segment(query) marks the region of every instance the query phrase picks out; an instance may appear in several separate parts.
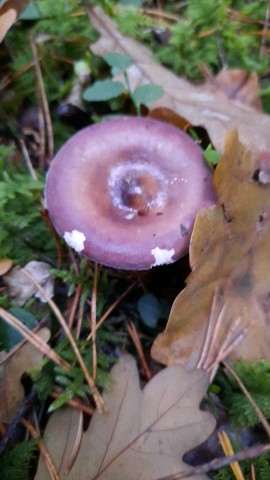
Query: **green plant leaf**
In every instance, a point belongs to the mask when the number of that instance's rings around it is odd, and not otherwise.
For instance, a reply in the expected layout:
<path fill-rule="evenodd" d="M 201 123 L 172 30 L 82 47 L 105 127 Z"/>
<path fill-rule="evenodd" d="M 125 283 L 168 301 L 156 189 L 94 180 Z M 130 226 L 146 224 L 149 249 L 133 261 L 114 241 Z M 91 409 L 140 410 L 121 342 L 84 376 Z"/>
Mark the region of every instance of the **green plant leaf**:
<path fill-rule="evenodd" d="M 98 81 L 84 91 L 83 96 L 84 100 L 89 101 L 106 101 L 115 98 L 119 96 L 123 93 L 125 89 L 123 84 L 119 82 L 114 82 L 110 79 Z"/>
<path fill-rule="evenodd" d="M 210 143 L 204 152 L 204 157 L 209 164 L 216 166 L 221 156 L 221 153 L 217 151 L 212 148 L 211 144 Z"/>
<path fill-rule="evenodd" d="M 16 330 L 7 324 L 2 320 L 0 320 L 0 327 L 1 347 L 8 351 L 11 349 L 25 338 Z M 9 312 L 21 321 L 25 325 L 32 330 L 37 326 L 38 322 L 35 316 L 29 312 L 21 308 L 17 307 L 14 307 L 9 310 Z"/>
<path fill-rule="evenodd" d="M 132 59 L 129 54 L 110 53 L 106 53 L 103 58 L 110 67 L 118 70 L 118 71 L 122 72 L 128 69 L 132 64 Z"/>
<path fill-rule="evenodd" d="M 39 10 L 37 5 L 36 4 L 33 0 L 31 0 L 26 8 L 20 16 L 20 20 L 36 20 L 42 18 L 43 16 Z"/>
<path fill-rule="evenodd" d="M 163 89 L 159 85 L 153 84 L 149 84 L 145 85 L 142 85 L 136 88 L 133 93 L 132 96 L 134 103 L 138 105 L 145 104 L 152 102 L 157 100 L 163 96 Z"/>
<path fill-rule="evenodd" d="M 152 294 L 146 294 L 139 298 L 139 300 L 137 306 L 140 316 L 144 324 L 151 328 L 155 328 L 161 315 L 161 308 L 159 303 L 156 297 Z"/>

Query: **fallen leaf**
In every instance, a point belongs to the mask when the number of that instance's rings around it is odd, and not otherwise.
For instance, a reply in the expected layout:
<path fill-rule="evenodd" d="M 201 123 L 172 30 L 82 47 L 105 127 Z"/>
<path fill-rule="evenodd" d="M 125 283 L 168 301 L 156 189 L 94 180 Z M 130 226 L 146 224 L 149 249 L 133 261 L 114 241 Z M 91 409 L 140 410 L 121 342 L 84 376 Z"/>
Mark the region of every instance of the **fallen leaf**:
<path fill-rule="evenodd" d="M 0 262 L 0 274 L 1 276 L 4 275 L 11 269 L 13 262 L 11 259 L 1 259 Z"/>
<path fill-rule="evenodd" d="M 224 99 L 228 99 L 236 104 L 251 107 L 259 112 L 262 112 L 262 103 L 259 95 L 260 93 L 260 88 L 258 76 L 257 72 L 248 72 L 242 69 L 236 69 L 228 70 L 224 69 L 220 71 L 216 77 L 210 76 L 205 85 L 200 87 L 201 90 L 209 93 L 213 93 L 220 96 Z"/>
<path fill-rule="evenodd" d="M 7 354 L 1 351 L 0 366 L 0 421 L 7 423 L 11 422 L 15 415 L 24 396 L 24 389 L 20 381 L 23 374 L 28 371 L 38 368 L 44 355 L 40 352 L 29 343 L 30 342 L 22 342 Z M 47 342 L 50 337 L 50 332 L 48 328 L 43 328 L 36 333 L 41 339 Z"/>
<path fill-rule="evenodd" d="M 23 306 L 28 299 L 34 296 L 42 302 L 46 303 L 46 299 L 42 295 L 32 281 L 29 280 L 22 271 L 20 267 L 16 266 L 7 274 L 3 278 L 8 287 L 10 296 L 19 306 Z M 51 298 L 54 293 L 54 282 L 52 274 L 50 273 L 51 267 L 50 265 L 44 262 L 36 261 L 32 261 L 25 265 L 24 269 L 30 273 L 31 273 L 34 278 L 43 288 L 48 296 Z"/>
<path fill-rule="evenodd" d="M 185 452 L 206 439 L 214 429 L 215 421 L 211 414 L 199 410 L 199 404 L 207 389 L 208 377 L 205 372 L 197 370 L 187 373 L 183 367 L 176 365 L 162 370 L 141 391 L 136 363 L 133 357 L 125 354 L 113 368 L 111 374 L 111 389 L 104 394 L 104 400 L 109 409 L 107 414 L 101 415 L 96 411 L 88 429 L 83 435 L 78 455 L 69 474 L 65 475 L 61 463 L 66 445 L 65 434 L 66 430 L 57 429 L 57 417 L 52 416 L 46 429 L 44 443 L 61 479 L 70 480 L 92 480 L 96 479 L 109 480 L 115 479 L 120 480 L 153 480 L 166 475 L 172 475 L 177 472 L 190 471 L 189 467 L 180 460 Z M 50 476 L 44 465 L 40 460 L 35 480 L 49 480 Z M 69 408 L 63 412 L 68 422 L 71 414 Z M 204 480 L 206 476 L 196 476 L 196 480 Z M 53 436 L 57 435 L 57 443 Z"/>
<path fill-rule="evenodd" d="M 58 410 L 51 416 L 47 425 L 43 441 L 50 451 L 50 458 L 54 459 L 54 465 L 59 473 L 61 470 L 61 480 L 66 479 L 77 453 L 81 440 L 83 432 L 83 416 L 81 412 L 72 408 L 63 408 L 65 409 Z M 46 460 L 41 454 L 39 461 L 38 467 L 35 479 L 43 480 L 47 479 L 52 480 L 46 464 Z"/>
<path fill-rule="evenodd" d="M 214 92 L 205 91 L 183 79 L 178 77 L 166 68 L 155 62 L 152 52 L 138 42 L 119 33 L 115 24 L 111 19 L 107 17 L 100 7 L 88 8 L 90 20 L 93 26 L 101 35 L 98 41 L 90 47 L 95 55 L 103 56 L 107 53 L 116 52 L 130 55 L 133 61 L 132 66 L 127 71 L 132 91 L 139 85 L 150 83 L 156 83 L 163 88 L 164 94 L 161 99 L 150 104 L 151 109 L 158 107 L 164 107 L 169 108 L 186 119 L 194 126 L 203 126 L 207 131 L 215 148 L 222 152 L 224 148 L 226 134 L 234 129 L 238 129 L 241 141 L 248 147 L 255 150 L 266 151 L 270 149 L 270 116 L 257 112 L 250 105 L 236 104 L 225 96 L 218 95 Z M 118 75 L 114 80 L 121 80 Z"/>
<path fill-rule="evenodd" d="M 8 31 L 11 27 L 17 20 L 20 14 L 26 7 L 30 0 L 6 0 L 0 7 L 0 42 L 2 41 Z"/>
<path fill-rule="evenodd" d="M 155 359 L 166 364 L 179 363 L 186 364 L 191 369 L 197 366 L 212 370 L 220 360 L 227 357 L 232 360 L 242 357 L 248 361 L 263 358 L 270 360 L 270 271 L 269 267 L 270 247 L 270 155 L 250 153 L 239 141 L 237 133 L 233 132 L 228 137 L 223 157 L 219 161 L 214 177 L 214 183 L 217 191 L 218 205 L 207 209 L 201 210 L 196 218 L 190 246 L 190 260 L 193 270 L 187 281 L 187 286 L 177 297 L 172 308 L 166 329 L 157 339 L 153 345 L 152 354 Z"/>

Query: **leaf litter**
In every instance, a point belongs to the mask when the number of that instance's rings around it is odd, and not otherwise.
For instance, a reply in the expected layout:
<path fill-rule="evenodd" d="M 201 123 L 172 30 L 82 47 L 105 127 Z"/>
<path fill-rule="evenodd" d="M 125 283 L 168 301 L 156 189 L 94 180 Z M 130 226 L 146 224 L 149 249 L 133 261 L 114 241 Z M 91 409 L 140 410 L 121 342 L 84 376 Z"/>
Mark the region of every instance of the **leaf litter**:
<path fill-rule="evenodd" d="M 250 152 L 239 142 L 237 132 L 228 135 L 224 153 L 219 162 L 213 178 L 218 198 L 218 204 L 208 209 L 201 210 L 197 216 L 191 240 L 190 251 L 190 260 L 193 270 L 187 280 L 187 286 L 177 297 L 172 308 L 166 329 L 156 340 L 151 353 L 155 359 L 166 364 L 179 363 L 187 364 L 191 369 L 197 366 L 212 370 L 223 359 L 235 360 L 241 357 L 247 361 L 258 360 L 262 358 L 269 360 L 270 326 L 270 272 L 268 262 L 270 254 L 270 230 L 269 226 L 270 210 L 270 179 L 269 175 L 270 163 L 270 154 L 259 154 Z"/>
<path fill-rule="evenodd" d="M 24 389 L 20 381 L 23 374 L 31 370 L 39 368 L 44 354 L 28 342 L 22 342 L 9 353 L 1 352 L 0 355 L 0 403 L 1 407 L 0 412 L 0 421 L 7 423 L 11 422 L 19 407 L 25 395 Z M 44 342 L 48 342 L 50 336 L 50 332 L 48 328 L 44 327 L 37 332 L 38 337 L 42 339 Z"/>
<path fill-rule="evenodd" d="M 48 423 L 44 438 L 45 445 L 61 479 L 70 480 L 106 479 L 131 480 L 145 479 L 149 480 L 176 473 L 187 472 L 192 469 L 180 460 L 185 452 L 206 439 L 212 432 L 215 426 L 214 417 L 208 412 L 199 410 L 199 404 L 206 391 L 208 384 L 208 375 L 201 370 L 186 372 L 182 366 L 175 365 L 162 370 L 141 391 L 135 359 L 129 355 L 124 355 L 113 368 L 110 375 L 110 383 L 108 389 L 103 395 L 104 402 L 109 406 L 109 413 L 101 415 L 95 411 L 87 431 L 83 433 L 79 451 L 71 470 L 67 473 L 68 456 L 66 452 L 73 451 L 74 435 L 70 429 L 67 435 L 67 427 L 74 419 L 74 413 L 70 408 L 53 414 Z M 43 459 L 40 460 L 35 480 L 50 480 L 50 475 Z M 196 476 L 196 480 L 204 480 L 205 475 Z"/>
<path fill-rule="evenodd" d="M 157 359 L 167 364 L 184 363 L 192 370 L 188 372 L 179 365 L 170 366 L 154 377 L 142 392 L 134 359 L 125 355 L 113 369 L 111 389 L 103 395 L 110 412 L 103 416 L 95 412 L 87 432 L 82 432 L 82 414 L 68 408 L 52 414 L 47 426 L 44 440 L 61 479 L 128 478 L 153 478 L 189 471 L 180 459 L 186 451 L 206 439 L 214 427 L 214 419 L 210 414 L 199 410 L 199 403 L 208 385 L 208 376 L 201 370 L 194 370 L 194 367 L 203 367 L 209 370 L 229 354 L 232 360 L 241 353 L 248 358 L 268 358 L 265 350 L 270 337 L 264 333 L 268 323 L 269 294 L 266 289 L 269 282 L 266 263 L 269 241 L 267 200 L 270 178 L 270 162 L 267 154 L 251 155 L 232 134 L 226 143 L 224 156 L 216 172 L 215 181 L 219 196 L 219 205 L 198 214 L 192 239 L 190 256 L 193 270 L 186 287 L 174 304 L 167 329 L 156 341 L 153 351 Z M 263 151 L 270 147 L 268 131 L 270 124 L 268 116 L 260 113 L 260 105 L 250 93 L 256 80 L 251 74 L 252 88 L 246 81 L 247 91 L 231 88 L 232 77 L 220 76 L 217 84 L 197 88 L 156 63 L 149 51 L 138 43 L 119 34 L 114 23 L 98 8 L 89 10 L 92 23 L 101 34 L 101 38 L 91 49 L 98 55 L 114 51 L 130 54 L 134 62 L 127 72 L 133 88 L 153 82 L 157 78 L 165 93 L 162 99 L 152 104 L 154 110 L 160 107 L 180 115 L 185 125 L 202 125 L 208 130 L 212 143 L 223 151 L 227 132 L 237 127 L 241 140 L 251 149 Z M 181 310 L 186 299 L 188 318 L 191 313 L 191 327 L 179 325 L 182 321 Z M 36 480 L 51 478 L 41 457 Z M 235 82 L 241 85 L 241 73 Z M 254 124 L 261 126 L 255 133 Z M 241 197 L 239 186 L 244 187 Z M 203 475 L 195 478 L 207 478 Z"/>
<path fill-rule="evenodd" d="M 229 96 L 220 94 L 221 87 L 213 91 L 212 86 L 195 86 L 183 78 L 179 77 L 166 68 L 156 62 L 150 50 L 135 40 L 121 34 L 118 30 L 115 23 L 108 17 L 100 7 L 87 8 L 92 26 L 100 33 L 100 37 L 96 43 L 91 45 L 91 51 L 98 56 L 103 56 L 108 53 L 115 52 L 130 55 L 134 63 L 127 70 L 131 90 L 145 84 L 158 82 L 164 93 L 162 97 L 151 104 L 151 110 L 158 107 L 166 107 L 185 118 L 194 126 L 203 126 L 207 131 L 212 143 L 216 149 L 222 152 L 224 148 L 227 133 L 237 128 L 240 140 L 249 148 L 256 150 L 265 151 L 270 149 L 270 120 L 269 116 L 258 111 L 258 103 L 248 100 L 250 94 L 245 93 L 240 102 L 238 97 L 229 93 Z M 225 74 L 218 80 L 221 86 L 227 83 Z M 252 90 L 255 80 L 252 74 L 248 91 Z M 117 75 L 115 81 L 121 80 L 121 76 Z"/>

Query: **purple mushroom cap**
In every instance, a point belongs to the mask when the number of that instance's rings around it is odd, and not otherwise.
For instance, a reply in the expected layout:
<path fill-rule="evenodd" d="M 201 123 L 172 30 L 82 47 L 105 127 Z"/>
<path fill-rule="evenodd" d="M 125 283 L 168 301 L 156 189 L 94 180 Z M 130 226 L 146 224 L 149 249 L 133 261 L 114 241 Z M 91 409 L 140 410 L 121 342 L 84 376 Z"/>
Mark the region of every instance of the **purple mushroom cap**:
<path fill-rule="evenodd" d="M 93 125 L 82 130 L 69 139 L 56 155 L 48 172 L 45 196 L 50 217 L 56 229 L 71 247 L 83 255 L 97 262 L 110 267 L 135 270 L 141 270 L 164 264 L 172 263 L 188 252 L 190 238 L 196 214 L 200 208 L 215 204 L 216 197 L 212 182 L 212 174 L 204 160 L 202 150 L 189 136 L 173 126 L 150 118 L 126 117 Z"/>

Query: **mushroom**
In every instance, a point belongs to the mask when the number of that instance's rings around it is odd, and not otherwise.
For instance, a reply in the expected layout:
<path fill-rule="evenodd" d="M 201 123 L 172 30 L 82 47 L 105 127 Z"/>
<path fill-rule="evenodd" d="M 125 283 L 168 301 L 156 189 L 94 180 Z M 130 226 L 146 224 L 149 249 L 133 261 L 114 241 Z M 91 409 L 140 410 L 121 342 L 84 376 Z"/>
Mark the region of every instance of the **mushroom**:
<path fill-rule="evenodd" d="M 190 238 L 196 214 L 200 208 L 209 206 L 215 203 L 215 195 L 212 183 L 212 173 L 204 161 L 202 149 L 186 134 L 175 127 L 151 118 L 127 117 L 92 125 L 80 131 L 68 140 L 56 155 L 51 165 L 47 176 L 45 196 L 49 214 L 56 229 L 69 245 L 83 255 L 106 266 L 134 270 L 143 270 L 159 265 L 172 263 L 188 252 Z"/>

